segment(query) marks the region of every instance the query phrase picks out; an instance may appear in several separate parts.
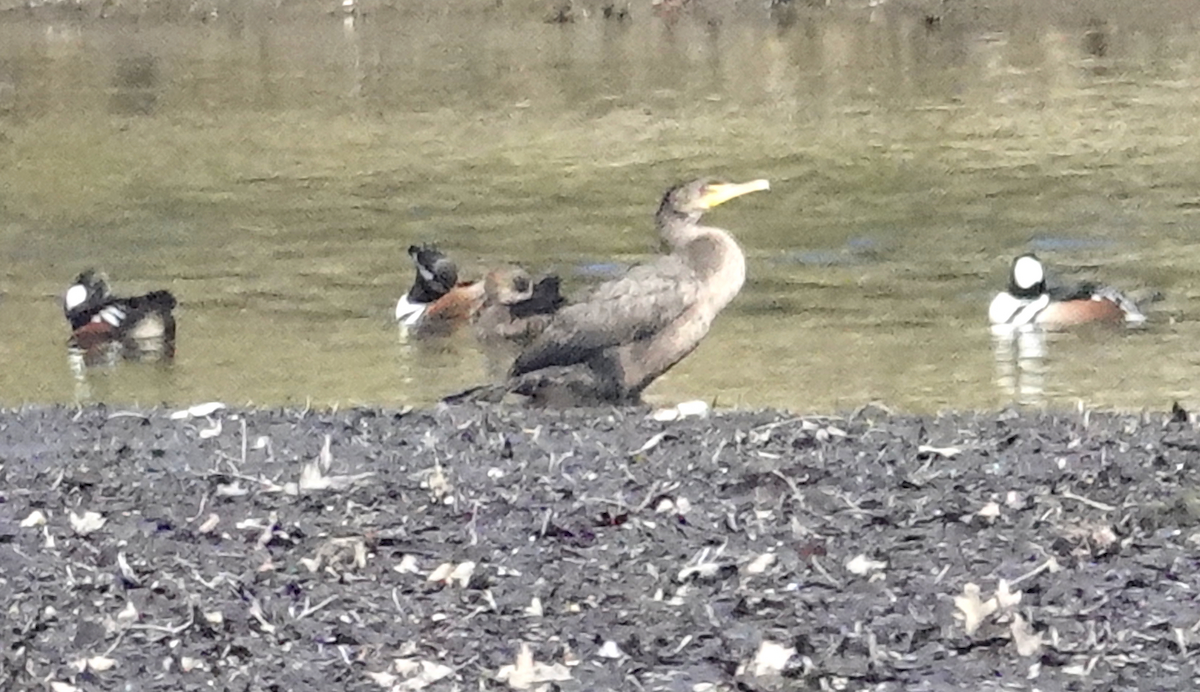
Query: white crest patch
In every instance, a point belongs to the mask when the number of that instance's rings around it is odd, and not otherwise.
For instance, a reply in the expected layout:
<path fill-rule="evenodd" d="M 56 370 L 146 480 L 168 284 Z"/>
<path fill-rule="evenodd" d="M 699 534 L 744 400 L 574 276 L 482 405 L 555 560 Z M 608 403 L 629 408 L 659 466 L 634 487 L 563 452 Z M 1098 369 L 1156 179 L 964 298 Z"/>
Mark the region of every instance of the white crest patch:
<path fill-rule="evenodd" d="M 64 303 L 67 310 L 74 310 L 85 302 L 88 297 L 88 288 L 81 284 L 77 284 L 70 287 L 66 292 L 64 298 Z"/>
<path fill-rule="evenodd" d="M 1044 280 L 1044 270 L 1040 261 L 1033 257 L 1029 256 L 1022 256 L 1015 261 L 1012 272 L 1015 285 L 1022 289 L 1028 289 L 1033 287 Z"/>

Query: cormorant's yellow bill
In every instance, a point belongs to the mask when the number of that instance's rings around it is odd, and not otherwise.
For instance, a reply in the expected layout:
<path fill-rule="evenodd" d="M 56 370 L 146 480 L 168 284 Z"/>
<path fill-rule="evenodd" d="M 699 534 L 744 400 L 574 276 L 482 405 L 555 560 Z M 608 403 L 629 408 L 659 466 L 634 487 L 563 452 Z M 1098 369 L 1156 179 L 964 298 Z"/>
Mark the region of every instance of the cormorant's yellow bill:
<path fill-rule="evenodd" d="M 739 184 L 729 183 L 711 183 L 705 186 L 705 190 L 699 201 L 700 205 L 705 209 L 710 209 L 734 198 L 756 191 L 769 190 L 770 186 L 769 181 L 764 178 Z"/>

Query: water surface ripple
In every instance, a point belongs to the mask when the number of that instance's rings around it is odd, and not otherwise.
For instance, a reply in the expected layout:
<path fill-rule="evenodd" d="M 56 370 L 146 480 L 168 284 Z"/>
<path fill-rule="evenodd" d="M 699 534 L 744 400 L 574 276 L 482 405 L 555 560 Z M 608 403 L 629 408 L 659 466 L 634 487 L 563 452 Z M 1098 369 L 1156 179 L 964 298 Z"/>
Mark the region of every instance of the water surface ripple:
<path fill-rule="evenodd" d="M 620 21 L 579 3 L 572 23 L 549 23 L 541 7 L 381 4 L 352 17 L 288 4 L 228 3 L 206 12 L 161 10 L 102 19 L 82 13 L 9 11 L 0 24 L 0 313 L 0 404 L 86 400 L 147 404 L 218 399 L 232 403 L 422 405 L 486 377 L 485 359 L 468 338 L 435 344 L 402 341 L 389 316 L 412 276 L 405 249 L 412 242 L 438 241 L 470 276 L 493 264 L 517 260 L 536 271 L 558 271 L 574 289 L 656 252 L 650 217 L 665 186 L 701 174 L 772 179 L 772 192 L 737 200 L 709 215 L 711 222 L 736 232 L 750 259 L 748 284 L 697 351 L 647 392 L 655 402 L 702 397 L 722 405 L 828 411 L 876 400 L 903 410 L 994 408 L 1011 402 L 1127 408 L 1195 405 L 1198 399 L 1196 210 L 1200 207 L 1200 35 L 1189 3 L 1006 3 L 934 13 L 913 2 L 816 7 L 698 0 L 658 15 L 639 3 Z M 1050 339 L 1031 379 L 1016 386 L 992 347 L 984 313 L 1014 254 L 1033 249 L 1062 274 L 1108 281 L 1162 300 L 1149 305 L 1150 325 L 1137 333 L 1084 332 Z M 169 287 L 180 299 L 178 359 L 172 368 L 125 366 L 75 379 L 68 365 L 58 296 L 77 272 L 92 265 L 106 269 L 118 293 Z"/>

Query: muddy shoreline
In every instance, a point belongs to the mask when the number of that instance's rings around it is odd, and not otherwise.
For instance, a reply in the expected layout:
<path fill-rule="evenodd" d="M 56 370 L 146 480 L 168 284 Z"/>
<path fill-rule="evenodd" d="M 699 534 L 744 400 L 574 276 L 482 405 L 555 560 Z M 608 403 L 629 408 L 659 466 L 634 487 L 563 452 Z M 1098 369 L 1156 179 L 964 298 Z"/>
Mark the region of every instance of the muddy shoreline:
<path fill-rule="evenodd" d="M 538 412 L 462 407 L 415 412 L 227 410 L 183 418 L 166 411 L 29 407 L 0 414 L 0 601 L 6 604 L 0 688 L 108 690 L 651 689 L 1187 689 L 1196 684 L 1195 655 L 1200 645 L 1200 440 L 1186 414 L 1039 414 L 1010 412 L 911 417 L 868 408 L 842 418 L 800 417 L 774 412 L 731 412 L 667 423 L 650 420 L 642 410 Z"/>

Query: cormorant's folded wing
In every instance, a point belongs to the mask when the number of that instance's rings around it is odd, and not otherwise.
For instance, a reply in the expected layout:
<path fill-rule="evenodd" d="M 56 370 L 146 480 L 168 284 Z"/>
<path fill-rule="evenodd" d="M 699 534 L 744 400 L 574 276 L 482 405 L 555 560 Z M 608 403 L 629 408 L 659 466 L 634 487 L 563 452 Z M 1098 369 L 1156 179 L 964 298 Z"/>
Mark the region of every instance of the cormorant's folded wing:
<path fill-rule="evenodd" d="M 632 268 L 624 277 L 599 285 L 585 300 L 560 309 L 540 337 L 521 353 L 512 367 L 511 374 L 516 376 L 551 366 L 564 366 L 584 362 L 603 349 L 647 338 L 670 324 L 696 301 L 699 288 L 693 270 L 676 257 L 666 256 L 653 263 Z"/>

